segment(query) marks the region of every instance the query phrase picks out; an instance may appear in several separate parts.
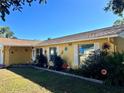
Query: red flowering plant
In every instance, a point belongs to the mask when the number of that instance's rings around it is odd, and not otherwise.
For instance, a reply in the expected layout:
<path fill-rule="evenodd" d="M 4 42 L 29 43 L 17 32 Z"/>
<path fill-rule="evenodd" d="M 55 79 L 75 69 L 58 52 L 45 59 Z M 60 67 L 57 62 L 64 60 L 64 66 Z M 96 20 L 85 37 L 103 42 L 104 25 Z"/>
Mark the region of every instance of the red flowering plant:
<path fill-rule="evenodd" d="M 69 65 L 66 63 L 65 62 L 62 66 L 63 69 L 67 69 Z"/>

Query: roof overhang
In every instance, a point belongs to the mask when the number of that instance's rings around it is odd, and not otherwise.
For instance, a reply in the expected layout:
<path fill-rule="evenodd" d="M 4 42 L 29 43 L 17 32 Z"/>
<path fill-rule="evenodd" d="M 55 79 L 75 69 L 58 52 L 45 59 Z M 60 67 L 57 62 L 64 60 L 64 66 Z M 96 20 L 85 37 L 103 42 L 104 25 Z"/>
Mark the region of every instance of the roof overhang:
<path fill-rule="evenodd" d="M 36 46 L 30 45 L 13 45 L 5 44 L 2 46 L 6 46 L 15 47 L 34 47 Z"/>
<path fill-rule="evenodd" d="M 124 32 L 123 32 L 119 34 L 119 38 L 120 37 L 124 38 Z"/>
<path fill-rule="evenodd" d="M 46 46 L 59 44 L 71 43 L 84 41 L 94 40 L 101 39 L 109 38 L 118 37 L 120 35 L 114 34 L 116 35 L 111 35 L 99 37 L 94 38 L 82 39 L 75 40 L 62 42 L 58 43 L 54 43 L 41 45 L 38 45 L 35 47 Z"/>
<path fill-rule="evenodd" d="M 0 48 L 4 47 L 3 46 L 3 44 L 0 44 Z"/>

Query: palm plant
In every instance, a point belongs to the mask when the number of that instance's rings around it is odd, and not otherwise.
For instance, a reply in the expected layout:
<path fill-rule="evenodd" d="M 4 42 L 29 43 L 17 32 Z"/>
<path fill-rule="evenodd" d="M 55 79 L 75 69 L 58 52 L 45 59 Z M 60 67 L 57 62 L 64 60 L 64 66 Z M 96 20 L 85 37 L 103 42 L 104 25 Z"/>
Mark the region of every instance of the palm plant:
<path fill-rule="evenodd" d="M 10 29 L 9 27 L 0 27 L 0 37 L 5 38 L 15 38 L 14 35 L 14 34 Z"/>

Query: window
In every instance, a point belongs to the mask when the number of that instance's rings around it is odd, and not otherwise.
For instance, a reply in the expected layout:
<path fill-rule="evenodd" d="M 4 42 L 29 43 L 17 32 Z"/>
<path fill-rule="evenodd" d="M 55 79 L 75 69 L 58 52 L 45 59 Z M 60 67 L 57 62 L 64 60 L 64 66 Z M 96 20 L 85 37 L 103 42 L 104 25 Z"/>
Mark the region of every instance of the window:
<path fill-rule="evenodd" d="M 92 54 L 94 50 L 94 44 L 83 44 L 79 45 L 79 65 L 82 66 L 80 65 L 84 64 L 85 59 L 90 55 L 88 54 Z"/>
<path fill-rule="evenodd" d="M 37 56 L 43 53 L 42 48 L 38 48 L 40 49 L 36 49 L 36 56 Z"/>
<path fill-rule="evenodd" d="M 84 54 L 88 54 L 92 52 L 93 50 L 94 52 L 94 44 L 84 44 L 86 45 L 83 44 L 81 45 L 79 45 L 79 53 L 80 55 Z"/>
<path fill-rule="evenodd" d="M 55 59 L 53 58 L 55 54 L 56 56 L 57 54 L 57 48 L 55 47 L 51 47 L 50 50 L 49 54 L 50 52 L 50 61 L 53 61 Z"/>

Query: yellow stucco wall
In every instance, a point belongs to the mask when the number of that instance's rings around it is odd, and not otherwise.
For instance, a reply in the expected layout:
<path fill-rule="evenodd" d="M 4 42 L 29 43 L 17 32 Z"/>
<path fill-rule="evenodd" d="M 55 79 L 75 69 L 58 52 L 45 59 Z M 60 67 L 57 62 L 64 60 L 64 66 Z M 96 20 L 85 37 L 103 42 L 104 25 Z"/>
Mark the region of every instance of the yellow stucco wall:
<path fill-rule="evenodd" d="M 3 60 L 4 64 L 8 66 L 9 64 L 9 48 L 11 47 L 7 46 L 4 46 L 3 53 L 4 53 L 4 57 Z"/>
<path fill-rule="evenodd" d="M 75 45 L 84 44 L 90 44 L 99 43 L 100 47 L 101 50 L 103 44 L 106 42 L 110 42 L 111 46 L 111 51 L 116 51 L 116 50 L 120 52 L 124 51 L 124 38 L 118 37 L 116 38 L 108 38 L 104 39 L 92 40 L 84 41 L 69 43 L 58 44 L 52 45 L 50 45 L 38 47 L 35 48 L 44 48 L 42 49 L 47 51 L 47 57 L 49 54 L 49 48 L 52 47 L 57 47 L 58 49 L 58 54 L 68 63 L 71 68 L 74 68 L 75 67 L 74 60 L 74 47 Z M 30 47 L 14 47 L 4 46 L 3 52 L 4 54 L 4 58 L 3 60 L 5 65 L 18 64 L 23 64 L 31 62 L 32 56 L 32 48 Z M 67 48 L 67 51 L 64 49 Z"/>
<path fill-rule="evenodd" d="M 114 39 L 116 41 L 114 42 L 116 46 L 116 50 L 119 52 L 120 52 L 124 51 L 124 38 L 120 37 L 118 37 Z"/>
<path fill-rule="evenodd" d="M 110 41 L 111 42 L 111 40 L 112 39 L 110 39 L 106 38 L 108 39 L 104 39 L 92 40 L 84 41 L 69 43 L 62 44 L 50 45 L 38 47 L 36 48 L 43 48 L 43 50 L 47 50 L 48 53 L 50 47 L 55 47 L 59 48 L 59 55 L 68 63 L 71 68 L 74 68 L 74 45 L 85 44 L 90 44 L 99 43 L 101 49 L 102 47 L 102 45 L 106 42 Z M 114 45 L 111 43 L 110 43 L 111 45 L 111 51 L 114 51 Z M 65 51 L 65 47 L 67 47 L 67 51 Z"/>
<path fill-rule="evenodd" d="M 30 47 L 11 47 L 7 46 L 9 47 L 6 46 L 4 49 L 4 63 L 5 65 L 18 64 L 23 64 L 30 63 L 32 58 L 32 48 Z"/>

